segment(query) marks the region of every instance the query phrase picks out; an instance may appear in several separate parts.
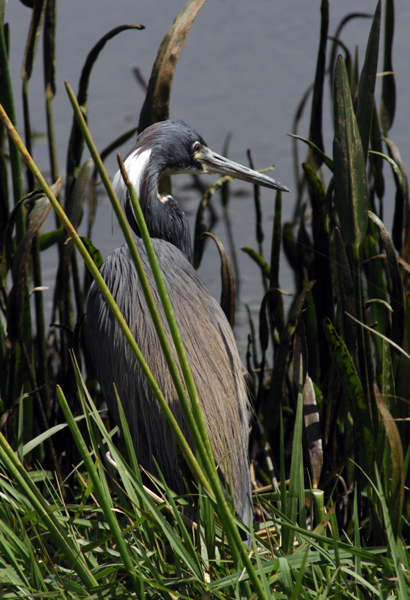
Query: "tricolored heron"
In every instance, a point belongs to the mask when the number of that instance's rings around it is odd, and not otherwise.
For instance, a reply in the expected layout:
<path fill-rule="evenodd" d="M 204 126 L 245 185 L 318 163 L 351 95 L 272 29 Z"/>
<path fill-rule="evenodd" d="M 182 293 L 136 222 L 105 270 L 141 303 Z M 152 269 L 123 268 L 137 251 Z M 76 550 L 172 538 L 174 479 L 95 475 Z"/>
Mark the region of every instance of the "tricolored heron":
<path fill-rule="evenodd" d="M 192 247 L 188 221 L 178 204 L 171 196 L 159 194 L 158 185 L 161 175 L 180 173 L 216 173 L 233 177 L 274 189 L 289 191 L 286 187 L 271 178 L 226 159 L 210 150 L 201 136 L 182 121 L 169 120 L 154 124 L 143 131 L 125 160 L 125 167 L 137 193 L 175 314 L 195 383 L 216 463 L 222 472 L 221 481 L 228 480 L 227 460 L 229 465 L 229 477 L 232 482 L 233 502 L 237 516 L 249 526 L 252 513 L 252 500 L 248 453 L 249 406 L 244 367 L 241 362 L 231 328 L 222 310 L 192 267 Z M 149 472 L 156 473 L 154 458 L 171 489 L 178 493 L 185 493 L 186 489 L 179 468 L 173 435 L 137 362 L 98 287 L 93 282 L 88 296 L 87 311 L 91 351 L 100 385 L 111 415 L 120 424 L 113 383 L 121 399 L 139 463 Z M 101 273 L 127 322 L 155 378 L 187 439 L 192 442 L 155 330 L 128 247 L 124 245 L 114 251 L 104 263 Z M 139 231 L 120 172 L 112 179 L 119 200 L 125 202 L 127 218 L 138 237 Z M 166 322 L 142 240 L 137 237 L 137 246 L 163 321 Z"/>

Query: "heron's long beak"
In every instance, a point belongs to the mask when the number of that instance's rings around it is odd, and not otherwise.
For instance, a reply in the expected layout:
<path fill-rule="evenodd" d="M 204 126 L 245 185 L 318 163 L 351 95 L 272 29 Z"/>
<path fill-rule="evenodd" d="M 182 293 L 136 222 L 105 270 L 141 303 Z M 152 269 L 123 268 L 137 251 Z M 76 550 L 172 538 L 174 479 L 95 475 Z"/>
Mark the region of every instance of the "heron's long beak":
<path fill-rule="evenodd" d="M 222 156 L 217 154 L 203 145 L 195 154 L 194 158 L 202 163 L 204 170 L 208 173 L 216 173 L 228 176 L 273 189 L 289 192 L 288 188 L 277 181 L 265 175 L 234 162 Z"/>

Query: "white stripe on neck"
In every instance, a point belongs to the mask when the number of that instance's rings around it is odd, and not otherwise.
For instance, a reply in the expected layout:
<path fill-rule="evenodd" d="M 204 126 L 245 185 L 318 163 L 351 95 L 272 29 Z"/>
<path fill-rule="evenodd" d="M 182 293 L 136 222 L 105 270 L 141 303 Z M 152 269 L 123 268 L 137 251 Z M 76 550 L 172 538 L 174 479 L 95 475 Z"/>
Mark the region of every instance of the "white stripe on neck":
<path fill-rule="evenodd" d="M 151 149 L 141 151 L 141 149 L 137 149 L 134 153 L 129 156 L 124 163 L 128 176 L 134 187 L 138 198 L 140 195 L 140 189 L 142 177 L 145 171 L 149 161 L 151 152 Z M 119 201 L 124 204 L 127 196 L 127 189 L 120 172 L 118 170 L 112 181 L 114 189 Z"/>

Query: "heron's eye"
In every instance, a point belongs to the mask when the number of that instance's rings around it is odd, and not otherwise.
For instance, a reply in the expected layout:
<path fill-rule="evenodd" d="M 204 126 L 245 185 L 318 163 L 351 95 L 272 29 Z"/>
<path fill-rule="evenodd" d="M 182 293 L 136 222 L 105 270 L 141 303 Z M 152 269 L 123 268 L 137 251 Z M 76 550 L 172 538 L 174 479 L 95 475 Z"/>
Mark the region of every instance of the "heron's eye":
<path fill-rule="evenodd" d="M 195 142 L 193 145 L 192 149 L 193 153 L 194 154 L 199 151 L 200 147 L 200 143 L 199 142 Z"/>

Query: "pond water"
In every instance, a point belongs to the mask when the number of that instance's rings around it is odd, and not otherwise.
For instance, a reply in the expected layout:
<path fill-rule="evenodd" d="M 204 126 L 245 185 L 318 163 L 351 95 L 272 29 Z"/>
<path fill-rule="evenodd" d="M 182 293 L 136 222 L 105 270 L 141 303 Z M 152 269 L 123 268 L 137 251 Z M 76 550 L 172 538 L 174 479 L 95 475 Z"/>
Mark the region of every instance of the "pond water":
<path fill-rule="evenodd" d="M 246 149 L 251 148 L 256 169 L 275 164 L 274 177 L 291 189 L 295 187 L 289 134 L 298 102 L 314 77 L 318 42 L 320 2 L 298 2 L 263 0 L 206 0 L 188 35 L 176 68 L 171 98 L 171 117 L 183 119 L 195 128 L 215 151 L 220 152 L 227 134 L 232 133 L 229 157 L 247 165 Z M 64 177 L 67 145 L 72 119 L 72 111 L 63 85 L 66 79 L 76 91 L 85 57 L 94 44 L 110 29 L 124 23 L 140 23 L 146 26 L 144 31 L 126 31 L 107 43 L 92 73 L 89 94 L 89 126 L 98 148 L 102 149 L 121 133 L 137 125 L 144 94 L 131 72 L 132 65 L 137 65 L 148 80 L 161 40 L 185 2 L 178 0 L 66 0 L 57 4 L 57 96 L 53 104 L 60 171 Z M 408 51 L 410 24 L 410 5 L 404 0 L 396 1 L 396 25 L 394 51 L 398 103 L 395 122 L 389 136 L 399 147 L 404 164 L 410 172 L 410 85 Z M 21 89 L 20 73 L 31 11 L 16 0 L 11 0 L 5 11 L 11 34 L 10 59 L 19 125 L 22 130 Z M 260 276 L 249 258 L 237 249 L 241 276 L 240 307 L 237 317 L 236 333 L 240 350 L 244 354 L 248 329 L 245 304 L 256 310 L 262 297 Z M 235 237 L 242 245 L 256 248 L 255 227 L 251 186 L 236 182 L 232 190 L 246 193 L 234 194 L 231 199 L 230 212 Z M 105 257 L 122 242 L 122 235 L 114 222 L 106 199 L 101 197 L 93 240 Z M 32 126 L 38 132 L 46 131 L 40 41 L 36 66 L 29 86 Z M 334 33 L 341 18 L 348 13 L 358 11 L 373 13 L 377 2 L 366 0 L 330 0 L 330 33 Z M 343 33 L 343 40 L 351 50 L 358 44 L 361 65 L 371 22 L 368 18 L 349 22 Z M 219 297 L 219 260 L 215 249 L 209 244 L 199 272 L 215 296 Z M 200 196 L 185 187 L 190 178 L 179 176 L 174 179 L 174 196 L 181 200 L 192 221 Z M 274 194 L 262 189 L 265 234 L 264 255 L 269 256 Z M 47 142 L 40 139 L 34 147 L 34 158 L 41 169 L 48 170 Z M 324 112 L 325 147 L 328 154 L 332 155 L 331 113 L 327 97 Z M 385 214 L 386 225 L 390 226 L 394 199 L 394 188 L 386 165 L 385 172 L 388 177 Z M 54 282 L 55 250 L 43 257 L 49 286 Z M 283 194 L 284 220 L 290 220 L 296 195 Z M 292 291 L 291 276 L 283 261 L 280 274 L 281 288 Z M 301 135 L 308 136 L 309 109 L 298 130 Z M 215 231 L 227 248 L 224 224 L 220 221 Z M 114 156 L 106 163 L 111 176 L 116 171 L 116 162 Z M 300 158 L 304 159 L 305 149 L 300 144 Z M 120 150 L 125 155 L 131 144 Z M 216 210 L 221 214 L 220 204 L 216 202 Z"/>

